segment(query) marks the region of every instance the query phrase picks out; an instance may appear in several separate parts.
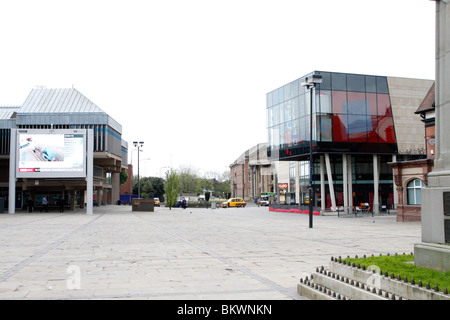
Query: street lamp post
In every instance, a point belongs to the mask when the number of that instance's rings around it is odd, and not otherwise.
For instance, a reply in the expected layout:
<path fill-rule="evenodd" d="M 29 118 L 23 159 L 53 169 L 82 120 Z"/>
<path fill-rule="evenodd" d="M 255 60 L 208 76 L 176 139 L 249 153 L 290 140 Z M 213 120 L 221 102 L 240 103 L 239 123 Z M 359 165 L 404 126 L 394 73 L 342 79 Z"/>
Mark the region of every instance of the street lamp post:
<path fill-rule="evenodd" d="M 312 180 L 313 172 L 313 114 L 313 88 L 318 84 L 322 83 L 322 75 L 313 74 L 310 76 L 306 77 L 304 81 L 302 82 L 302 86 L 306 87 L 310 92 L 310 137 L 309 160 L 309 171 L 310 169 L 309 179 L 309 228 L 313 228 L 313 206 L 312 202 L 313 186 L 313 178 Z"/>
<path fill-rule="evenodd" d="M 138 198 L 140 198 L 140 183 L 139 166 L 139 158 L 140 148 L 142 148 L 144 144 L 144 142 L 142 141 L 135 141 L 133 142 L 134 146 L 138 148 Z"/>

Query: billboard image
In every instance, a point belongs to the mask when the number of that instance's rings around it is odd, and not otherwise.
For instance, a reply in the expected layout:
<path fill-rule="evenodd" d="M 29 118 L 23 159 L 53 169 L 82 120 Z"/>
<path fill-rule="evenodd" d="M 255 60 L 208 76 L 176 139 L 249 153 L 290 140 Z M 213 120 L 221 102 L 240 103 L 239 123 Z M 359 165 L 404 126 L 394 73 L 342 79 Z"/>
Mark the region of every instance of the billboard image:
<path fill-rule="evenodd" d="M 80 177 L 86 177 L 86 130 L 35 130 L 17 130 L 17 164 L 16 176 L 22 178 L 37 178 Z"/>

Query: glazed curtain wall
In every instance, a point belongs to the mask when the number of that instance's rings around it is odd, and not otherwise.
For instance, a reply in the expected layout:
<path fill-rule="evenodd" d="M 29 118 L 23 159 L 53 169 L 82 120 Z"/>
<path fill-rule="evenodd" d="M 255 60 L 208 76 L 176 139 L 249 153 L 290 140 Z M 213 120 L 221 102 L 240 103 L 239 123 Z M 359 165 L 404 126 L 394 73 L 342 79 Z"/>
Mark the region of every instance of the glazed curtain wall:
<path fill-rule="evenodd" d="M 338 144 L 343 152 L 354 152 L 355 145 L 368 144 L 396 144 L 395 132 L 386 77 L 337 73 L 323 72 L 314 72 L 322 75 L 323 81 L 313 92 L 314 99 L 313 106 L 313 144 L 319 148 L 315 151 L 319 151 L 327 144 L 320 144 L 324 142 Z M 310 97 L 309 92 L 301 84 L 301 78 L 267 94 L 267 121 L 269 146 L 273 150 L 282 150 L 281 156 L 288 156 L 304 154 L 308 152 L 306 145 L 309 146 Z"/>

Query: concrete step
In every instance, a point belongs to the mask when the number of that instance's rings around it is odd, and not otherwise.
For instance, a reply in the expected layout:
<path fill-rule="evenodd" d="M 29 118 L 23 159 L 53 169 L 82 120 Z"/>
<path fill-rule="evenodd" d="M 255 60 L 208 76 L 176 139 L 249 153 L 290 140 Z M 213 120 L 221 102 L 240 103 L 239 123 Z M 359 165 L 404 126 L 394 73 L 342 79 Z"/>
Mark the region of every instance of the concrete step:
<path fill-rule="evenodd" d="M 368 300 L 450 300 L 450 296 L 445 292 L 440 292 L 438 288 L 434 289 L 424 287 L 407 281 L 407 279 L 397 279 L 394 275 L 382 274 L 375 266 L 365 267 L 350 265 L 340 258 L 332 258 L 327 269 L 323 266 L 316 268 L 316 272 L 312 274 L 310 278 L 300 279 L 297 288 L 299 294 L 311 299 L 337 299 Z"/>
<path fill-rule="evenodd" d="M 337 299 L 346 300 L 400 300 L 404 298 L 400 297 L 397 297 L 393 294 L 382 290 L 377 290 L 357 281 L 335 274 L 330 271 L 323 269 L 319 269 L 319 271 L 312 274 L 310 280 L 306 280 L 301 279 L 297 288 L 299 294 L 310 299 L 325 300 Z"/>

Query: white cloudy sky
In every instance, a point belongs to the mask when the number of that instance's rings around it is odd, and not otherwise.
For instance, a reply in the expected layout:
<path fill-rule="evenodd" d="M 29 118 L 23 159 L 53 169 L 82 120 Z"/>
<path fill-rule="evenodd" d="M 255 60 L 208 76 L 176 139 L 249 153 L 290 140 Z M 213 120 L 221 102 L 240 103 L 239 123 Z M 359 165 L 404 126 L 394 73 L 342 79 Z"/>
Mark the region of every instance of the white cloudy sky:
<path fill-rule="evenodd" d="M 50 88 L 68 88 L 73 86 L 123 125 L 123 138 L 129 142 L 140 140 L 145 142 L 141 158 L 141 174 L 157 176 L 168 167 L 188 166 L 201 171 L 224 171 L 243 152 L 258 143 L 266 142 L 265 94 L 314 70 L 434 79 L 435 45 L 435 2 L 426 0 L 176 0 L 0 0 L 0 105 L 21 105 L 33 87 L 38 85 Z M 133 152 L 135 165 L 138 152 Z"/>

